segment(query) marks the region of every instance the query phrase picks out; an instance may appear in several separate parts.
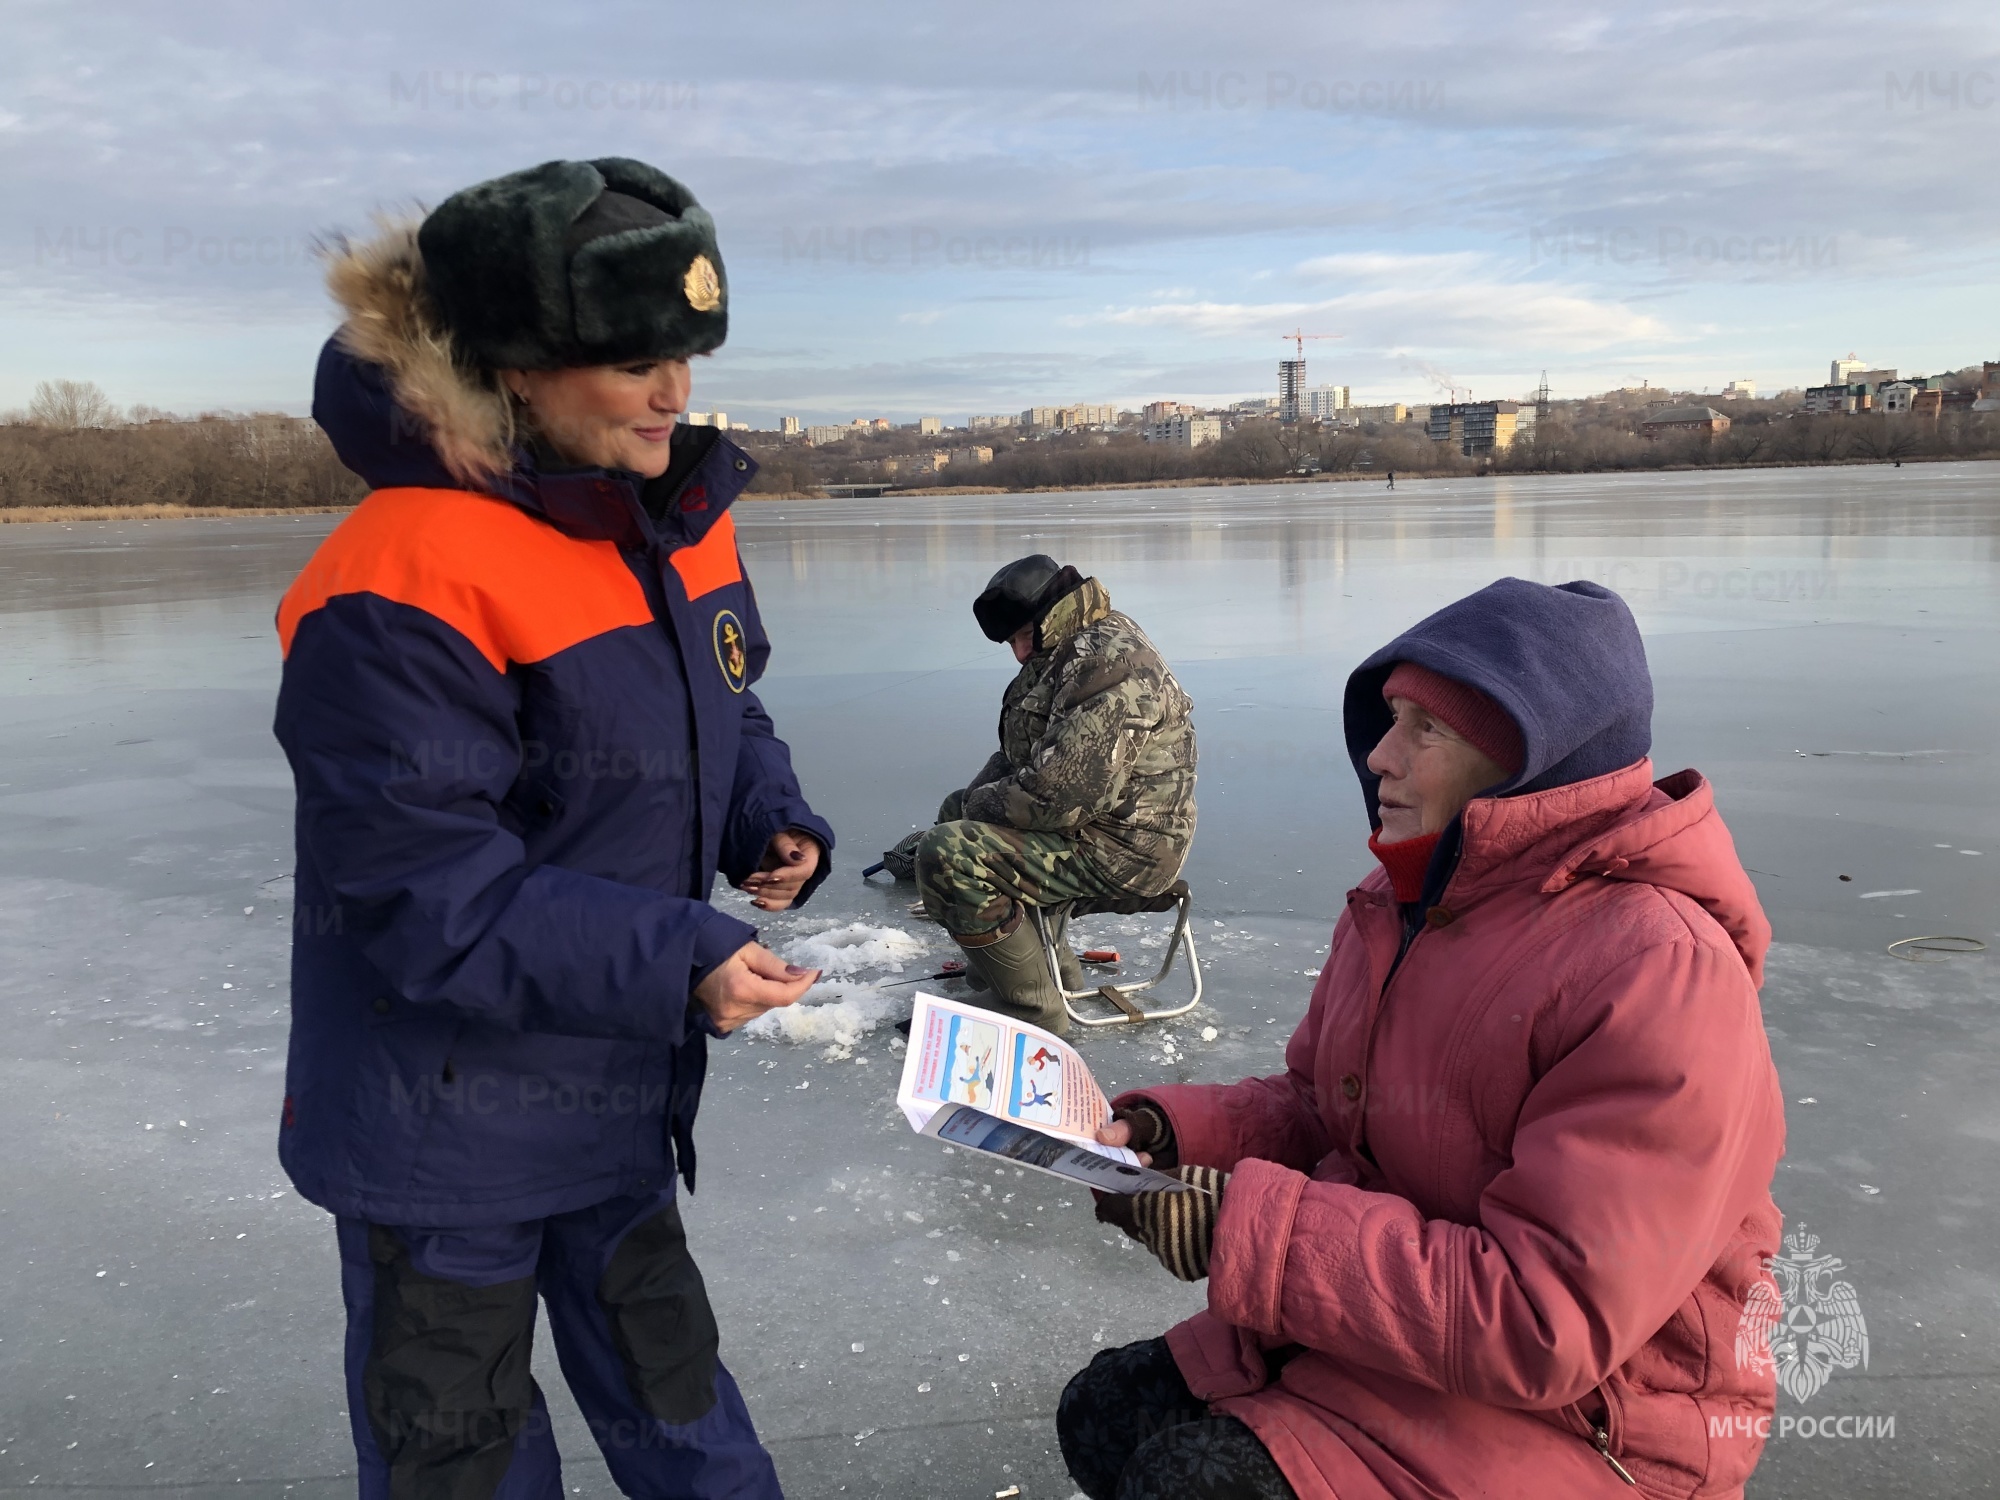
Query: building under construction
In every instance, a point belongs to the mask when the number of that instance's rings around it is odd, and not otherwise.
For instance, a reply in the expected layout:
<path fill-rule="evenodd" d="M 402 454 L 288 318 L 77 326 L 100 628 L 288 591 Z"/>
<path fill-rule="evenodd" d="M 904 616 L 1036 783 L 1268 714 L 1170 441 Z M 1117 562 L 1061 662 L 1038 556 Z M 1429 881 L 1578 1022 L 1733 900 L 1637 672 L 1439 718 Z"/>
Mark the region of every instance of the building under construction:
<path fill-rule="evenodd" d="M 1278 420 L 1287 425 L 1296 423 L 1301 419 L 1306 371 L 1305 360 L 1301 358 L 1279 361 L 1279 397 Z"/>

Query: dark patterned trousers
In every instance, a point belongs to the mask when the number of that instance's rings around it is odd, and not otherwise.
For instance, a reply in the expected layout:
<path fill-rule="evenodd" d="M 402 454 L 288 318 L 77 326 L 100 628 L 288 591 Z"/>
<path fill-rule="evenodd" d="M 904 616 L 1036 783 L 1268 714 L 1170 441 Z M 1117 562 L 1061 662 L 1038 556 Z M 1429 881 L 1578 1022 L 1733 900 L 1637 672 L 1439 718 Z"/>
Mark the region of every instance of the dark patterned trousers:
<path fill-rule="evenodd" d="M 1213 1416 L 1187 1388 L 1163 1337 L 1101 1352 L 1069 1382 L 1060 1399 L 1057 1417 L 1058 1437 L 1068 1471 L 1089 1500 L 1297 1500 L 1271 1456 L 1246 1425 L 1234 1418 Z"/>
<path fill-rule="evenodd" d="M 1019 903 L 1046 907 L 1080 898 L 1130 894 L 1096 869 L 1074 839 L 1059 833 L 1028 831 L 963 819 L 939 823 L 922 836 L 915 851 L 915 879 L 928 916 L 955 937 L 984 935 L 1000 929 Z"/>

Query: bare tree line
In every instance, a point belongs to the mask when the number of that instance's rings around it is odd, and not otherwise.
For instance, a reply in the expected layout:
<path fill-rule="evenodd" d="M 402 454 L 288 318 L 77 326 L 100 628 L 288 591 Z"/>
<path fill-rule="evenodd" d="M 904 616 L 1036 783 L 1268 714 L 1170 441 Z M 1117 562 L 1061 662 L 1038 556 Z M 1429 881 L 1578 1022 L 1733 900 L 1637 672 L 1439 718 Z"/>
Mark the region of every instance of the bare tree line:
<path fill-rule="evenodd" d="M 1038 440 L 980 437 L 995 450 L 991 464 L 890 481 L 901 488 L 973 484 L 1011 491 L 1100 485 L 1274 480 L 1296 475 L 1360 478 L 1394 473 L 1413 477 L 1470 475 L 1493 472 L 1593 472 L 1673 468 L 1828 464 L 2000 456 L 2000 413 L 1952 412 L 1942 416 L 1824 415 L 1747 409 L 1727 432 L 1641 436 L 1642 412 L 1580 401 L 1559 406 L 1546 422 L 1526 430 L 1505 451 L 1467 456 L 1448 444 L 1431 441 L 1421 423 L 1368 423 L 1355 427 L 1307 422 L 1288 427 L 1269 420 L 1247 421 L 1219 441 L 1191 450 L 1141 442 L 1136 435 L 1080 432 Z M 755 489 L 808 494 L 823 485 L 881 480 L 875 450 L 889 447 L 863 438 L 820 449 L 781 443 L 773 434 L 737 434 L 761 465 Z"/>
<path fill-rule="evenodd" d="M 311 420 L 279 414 L 210 413 L 186 419 L 141 406 L 121 413 L 92 382 L 54 380 L 39 383 L 27 410 L 0 420 L 0 507 L 116 507 L 142 505 L 260 509 L 322 508 L 356 503 L 367 487 L 340 464 L 323 432 Z"/>
<path fill-rule="evenodd" d="M 981 435 L 995 451 L 991 464 L 901 480 L 900 488 L 971 483 L 1010 491 L 1115 484 L 1272 480 L 1300 474 L 1359 477 L 1395 472 L 1411 476 L 1846 463 L 2000 456 L 2000 413 L 1953 411 L 1940 416 L 1814 415 L 1755 402 L 1731 403 L 1729 431 L 1645 438 L 1636 430 L 1643 412 L 1615 399 L 1563 403 L 1504 452 L 1468 457 L 1428 438 L 1419 423 L 1344 425 L 1247 421 L 1218 442 L 1190 450 L 1140 442 L 1136 435 L 1077 432 L 1038 442 Z M 237 509 L 316 509 L 354 504 L 367 487 L 340 464 L 323 432 L 311 420 L 279 414 L 209 413 L 187 419 L 142 406 L 121 412 L 90 382 L 53 380 L 40 383 L 27 410 L 0 415 L 0 508 L 162 506 Z M 814 494 L 823 485 L 875 478 L 892 434 L 817 449 L 756 432 L 736 432 L 761 465 L 755 491 Z M 897 433 L 893 449 L 938 443 Z"/>

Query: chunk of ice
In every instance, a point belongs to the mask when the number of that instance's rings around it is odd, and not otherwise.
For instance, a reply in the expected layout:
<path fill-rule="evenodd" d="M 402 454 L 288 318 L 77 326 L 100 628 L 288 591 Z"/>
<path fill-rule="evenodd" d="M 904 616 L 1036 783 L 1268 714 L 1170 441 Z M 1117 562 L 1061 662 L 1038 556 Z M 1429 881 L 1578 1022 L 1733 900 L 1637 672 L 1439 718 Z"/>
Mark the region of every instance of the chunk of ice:
<path fill-rule="evenodd" d="M 904 962 L 922 956 L 928 947 L 923 940 L 901 929 L 856 922 L 801 936 L 785 946 L 783 956 L 799 966 L 820 969 L 829 977 L 846 978 L 872 968 L 902 974 Z"/>
<path fill-rule="evenodd" d="M 908 1018 L 913 1012 L 913 994 L 908 988 L 885 991 L 873 985 L 823 982 L 814 986 L 801 1001 L 791 1006 L 767 1011 L 741 1028 L 746 1038 L 816 1046 L 852 1047 L 860 1038 L 892 1022 Z"/>

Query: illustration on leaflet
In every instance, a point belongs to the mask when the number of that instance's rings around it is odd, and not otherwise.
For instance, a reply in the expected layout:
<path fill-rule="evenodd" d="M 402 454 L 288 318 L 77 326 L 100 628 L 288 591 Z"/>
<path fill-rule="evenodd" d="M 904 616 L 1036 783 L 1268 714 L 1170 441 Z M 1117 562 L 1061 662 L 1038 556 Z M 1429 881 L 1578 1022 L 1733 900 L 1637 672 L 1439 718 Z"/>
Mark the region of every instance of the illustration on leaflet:
<path fill-rule="evenodd" d="M 995 1107 L 996 1072 L 1002 1032 L 998 1024 L 955 1013 L 945 1021 L 942 1050 L 949 1066 L 927 1070 L 920 1096 L 940 1104 L 962 1103 L 990 1111 Z"/>
<path fill-rule="evenodd" d="M 1025 1033 L 1016 1032 L 1013 1038 L 1014 1050 L 1013 1087 L 1006 1108 L 1007 1117 L 1042 1125 L 1060 1125 L 1064 1123 L 1062 1061 L 1046 1046 L 1037 1046 L 1031 1054 L 1027 1051 L 1029 1040 Z"/>

